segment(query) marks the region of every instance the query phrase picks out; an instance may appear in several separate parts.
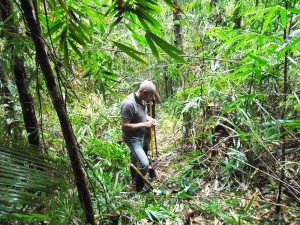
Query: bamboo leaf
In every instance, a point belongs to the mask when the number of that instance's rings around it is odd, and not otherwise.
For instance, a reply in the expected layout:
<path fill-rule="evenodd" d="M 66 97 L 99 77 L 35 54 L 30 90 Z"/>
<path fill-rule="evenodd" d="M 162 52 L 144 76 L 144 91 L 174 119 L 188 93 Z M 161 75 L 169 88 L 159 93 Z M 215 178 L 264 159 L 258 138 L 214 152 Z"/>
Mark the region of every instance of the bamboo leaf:
<path fill-rule="evenodd" d="M 154 40 L 156 44 L 160 46 L 161 48 L 165 49 L 169 49 L 169 50 L 177 53 L 181 53 L 182 54 L 183 52 L 181 50 L 170 44 L 155 34 L 150 31 L 148 31 L 148 33 L 152 39 L 153 40 Z"/>
<path fill-rule="evenodd" d="M 280 7 L 279 6 L 276 6 L 272 7 L 266 8 L 259 10 L 255 10 L 245 14 L 245 16 L 248 16 L 254 14 L 254 16 L 253 16 L 246 21 L 246 23 L 249 23 L 259 18 L 260 17 L 265 17 L 265 15 L 269 14 L 269 13 L 277 11 Z"/>
<path fill-rule="evenodd" d="M 285 9 L 281 8 L 280 11 L 280 16 L 283 27 L 286 28 L 287 26 L 287 13 Z"/>
<path fill-rule="evenodd" d="M 300 9 L 294 8 L 289 8 L 288 11 L 294 14 L 299 15 L 300 15 Z"/>
<path fill-rule="evenodd" d="M 113 2 L 110 6 L 107 11 L 104 15 L 105 16 L 109 16 L 107 15 L 112 16 L 119 11 L 116 10 L 116 7 L 118 3 L 118 1 L 113 1 Z"/>
<path fill-rule="evenodd" d="M 88 19 L 88 18 L 87 14 L 86 14 L 79 10 L 74 7 L 70 6 L 69 5 L 69 9 L 72 14 L 74 14 L 74 12 L 80 16 L 82 18 Z M 72 15 L 73 17 L 75 16 L 73 15 Z M 78 19 L 77 16 L 76 19 Z"/>
<path fill-rule="evenodd" d="M 64 61 L 67 67 L 70 68 L 69 54 L 68 47 L 68 43 L 66 39 L 63 43 L 64 43 L 64 47 L 63 45 L 64 49 Z"/>
<path fill-rule="evenodd" d="M 261 34 L 264 34 L 267 29 L 272 18 L 275 12 L 276 11 L 271 11 L 273 12 L 270 12 L 266 15 L 263 25 L 262 29 Z"/>
<path fill-rule="evenodd" d="M 64 10 L 71 19 L 72 17 L 72 16 L 68 9 L 67 8 L 67 7 L 63 1 L 62 0 L 58 0 L 59 3 Z"/>
<path fill-rule="evenodd" d="M 250 53 L 249 53 L 246 55 L 253 59 L 257 62 L 262 65 L 266 65 L 268 62 L 268 61 L 258 56 L 254 55 Z"/>
<path fill-rule="evenodd" d="M 51 159 L 43 155 L 35 148 L 23 146 L 13 146 L 0 143 L 0 194 L 2 197 L 0 207 L 0 215 L 10 215 L 16 213 L 26 214 L 28 212 L 18 210 L 16 206 L 25 204 L 32 206 L 37 205 L 42 202 L 40 193 L 52 193 L 61 181 L 59 178 L 55 177 L 48 172 L 54 168 L 54 167 Z"/>
<path fill-rule="evenodd" d="M 50 28 L 50 34 L 52 35 L 54 33 L 65 24 L 59 20 L 58 20 L 53 24 L 52 25 Z"/>
<path fill-rule="evenodd" d="M 74 29 L 70 28 L 72 29 L 68 29 L 70 30 L 70 36 L 74 41 L 83 46 L 86 46 L 86 44 L 82 37 L 75 32 Z"/>
<path fill-rule="evenodd" d="M 84 78 L 85 78 L 92 75 L 92 73 L 93 69 L 91 67 L 87 67 L 89 68 L 84 72 L 83 77 Z"/>
<path fill-rule="evenodd" d="M 78 35 L 79 37 L 82 41 L 83 42 L 88 42 L 90 41 L 86 34 L 83 31 L 83 27 L 86 27 L 84 26 L 77 26 L 75 23 L 71 22 L 71 26 L 69 27 L 70 31 L 76 33 L 77 37 Z"/>
<path fill-rule="evenodd" d="M 167 6 L 171 8 L 172 11 L 174 11 L 175 5 L 174 7 L 174 3 L 170 0 L 163 0 Z"/>
<path fill-rule="evenodd" d="M 112 42 L 122 51 L 134 59 L 145 64 L 147 64 L 143 59 L 137 56 L 137 54 L 144 55 L 144 54 L 138 51 L 137 51 L 134 49 L 120 43 L 115 41 Z"/>
<path fill-rule="evenodd" d="M 140 12 L 142 12 L 144 16 L 145 20 L 146 19 L 154 26 L 158 29 L 162 28 L 161 27 L 161 24 L 146 11 L 141 9 Z"/>
<path fill-rule="evenodd" d="M 276 50 L 276 52 L 280 52 L 282 50 L 288 45 L 295 39 L 300 39 L 299 37 L 300 31 L 300 29 L 293 31 L 284 41 Z"/>
<path fill-rule="evenodd" d="M 66 40 L 67 32 L 68 30 L 66 26 L 58 37 L 60 41 L 59 43 L 59 47 L 62 51 L 64 48 L 64 43 Z"/>
<path fill-rule="evenodd" d="M 138 15 L 138 18 L 141 24 L 145 30 L 151 30 L 147 24 L 144 20 L 143 17 L 142 17 Z"/>
<path fill-rule="evenodd" d="M 109 30 L 112 30 L 118 23 L 119 25 L 119 23 L 122 19 L 122 17 L 119 17 L 110 25 Z"/>
<path fill-rule="evenodd" d="M 159 55 L 156 47 L 150 36 L 148 32 L 145 34 L 146 41 L 147 39 L 148 44 L 151 49 L 152 53 L 156 56 L 155 57 L 159 58 Z"/>
<path fill-rule="evenodd" d="M 138 44 L 137 46 L 136 40 L 133 34 L 130 38 L 133 46 L 135 49 L 138 49 Z M 140 40 L 139 38 L 138 40 Z"/>
<path fill-rule="evenodd" d="M 176 53 L 182 53 L 182 51 L 172 45 L 168 43 L 164 40 L 153 33 L 149 31 L 148 30 L 149 37 L 165 52 L 171 57 L 180 62 L 185 63 L 186 63 L 184 59 Z"/>
<path fill-rule="evenodd" d="M 160 14 L 162 10 L 161 6 L 156 2 L 158 1 L 147 0 L 149 1 L 141 1 L 142 4 L 137 4 L 139 8 L 138 9 L 144 10 L 144 9 L 148 11 L 151 11 L 151 13 L 158 14 Z"/>
<path fill-rule="evenodd" d="M 68 42 L 72 48 L 81 59 L 83 59 L 83 56 L 80 51 L 77 47 L 72 41 L 68 40 Z"/>

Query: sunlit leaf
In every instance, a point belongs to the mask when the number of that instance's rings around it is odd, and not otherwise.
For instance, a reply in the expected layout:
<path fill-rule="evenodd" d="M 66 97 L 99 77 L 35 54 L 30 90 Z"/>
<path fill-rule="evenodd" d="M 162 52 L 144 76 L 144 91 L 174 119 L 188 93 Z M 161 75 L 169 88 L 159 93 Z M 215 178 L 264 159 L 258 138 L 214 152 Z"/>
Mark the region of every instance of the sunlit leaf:
<path fill-rule="evenodd" d="M 280 16 L 283 27 L 286 27 L 287 25 L 287 13 L 285 9 L 280 9 Z"/>
<path fill-rule="evenodd" d="M 296 8 L 289 8 L 288 11 L 293 13 L 294 14 L 300 15 L 300 9 Z"/>
<path fill-rule="evenodd" d="M 145 17 L 143 18 L 145 18 L 154 26 L 158 29 L 162 28 L 161 27 L 160 23 L 154 18 L 146 11 L 144 10 L 140 10 L 140 12 L 142 12 Z"/>
<path fill-rule="evenodd" d="M 174 8 L 174 3 L 170 0 L 163 0 L 167 6 L 169 6 L 171 9 Z"/>
<path fill-rule="evenodd" d="M 284 41 L 276 50 L 276 52 L 280 52 L 283 49 L 288 45 L 295 39 L 297 40 L 298 38 L 300 41 L 299 33 L 300 35 L 300 29 L 296 30 L 294 30 Z"/>
<path fill-rule="evenodd" d="M 148 31 L 145 36 L 146 39 L 148 43 L 150 48 L 151 48 L 152 53 L 158 58 L 159 58 L 159 54 L 156 47 L 149 34 L 148 35 Z"/>
<path fill-rule="evenodd" d="M 110 25 L 109 29 L 111 30 L 118 24 L 119 24 L 122 19 L 122 17 L 117 17 L 117 19 Z"/>
<path fill-rule="evenodd" d="M 174 46 L 168 43 L 164 40 L 153 33 L 149 31 L 148 30 L 149 37 L 165 52 L 171 57 L 180 62 L 185 63 L 185 60 L 180 56 L 176 53 L 183 53 L 183 52 Z"/>
<path fill-rule="evenodd" d="M 58 0 L 59 3 L 69 17 L 72 18 L 72 16 L 64 2 L 62 0 Z"/>
<path fill-rule="evenodd" d="M 142 55 L 144 55 L 144 53 L 139 52 L 132 48 L 118 42 L 114 41 L 112 42 L 122 51 L 134 59 L 140 62 L 147 64 L 143 59 L 137 56 L 137 54 Z"/>
<path fill-rule="evenodd" d="M 293 127 L 300 127 L 300 120 L 293 120 L 289 121 L 282 121 L 284 126 Z"/>
<path fill-rule="evenodd" d="M 53 24 L 52 25 L 50 28 L 50 33 L 51 35 L 61 28 L 64 24 L 64 23 L 59 20 L 58 20 Z"/>
<path fill-rule="evenodd" d="M 262 65 L 265 65 L 269 62 L 267 60 L 263 59 L 263 58 L 256 55 L 254 55 L 250 53 L 246 55 L 250 57 L 253 59 L 257 62 Z"/>
<path fill-rule="evenodd" d="M 272 18 L 275 12 L 276 11 L 271 11 L 273 12 L 269 12 L 264 18 L 264 21 L 262 29 L 261 34 L 264 34 L 267 29 Z"/>
<path fill-rule="evenodd" d="M 69 11 L 73 13 L 74 14 L 75 13 L 81 17 L 82 18 L 86 18 L 87 19 L 88 18 L 87 14 L 86 14 L 79 10 L 74 7 L 70 6 L 69 7 Z M 77 16 L 76 19 L 78 19 Z"/>

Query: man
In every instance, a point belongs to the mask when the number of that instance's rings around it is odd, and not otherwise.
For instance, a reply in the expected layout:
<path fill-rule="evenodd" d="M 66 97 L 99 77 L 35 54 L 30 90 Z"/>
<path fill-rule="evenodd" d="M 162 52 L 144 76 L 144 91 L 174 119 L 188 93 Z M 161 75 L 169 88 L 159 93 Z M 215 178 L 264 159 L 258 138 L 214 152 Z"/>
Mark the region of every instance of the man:
<path fill-rule="evenodd" d="M 152 127 L 157 125 L 156 120 L 147 115 L 147 109 L 146 102 L 153 98 L 157 98 L 158 95 L 156 91 L 155 85 L 149 80 L 144 80 L 140 85 L 138 91 L 134 92 L 126 97 L 123 101 L 121 107 L 122 129 L 122 136 L 124 141 L 130 149 L 130 159 L 132 164 L 136 166 L 143 175 L 146 175 L 149 165 L 149 161 L 147 155 L 143 149 L 143 145 L 145 130 Z M 144 185 L 144 181 L 139 175 L 134 173 L 134 171 L 131 171 L 131 175 L 135 178 L 135 186 L 137 192 L 142 192 Z"/>

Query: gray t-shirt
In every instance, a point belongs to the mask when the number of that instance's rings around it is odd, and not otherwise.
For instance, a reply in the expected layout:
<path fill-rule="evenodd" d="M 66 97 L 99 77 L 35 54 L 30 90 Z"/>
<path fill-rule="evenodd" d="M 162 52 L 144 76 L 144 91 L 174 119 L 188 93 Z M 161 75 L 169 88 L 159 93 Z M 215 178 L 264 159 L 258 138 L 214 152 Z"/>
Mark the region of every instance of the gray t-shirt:
<path fill-rule="evenodd" d="M 121 118 L 127 120 L 128 120 L 132 123 L 137 123 L 146 122 L 147 111 L 146 104 L 144 106 L 139 104 L 135 95 L 135 93 L 133 93 L 129 95 L 122 101 L 121 108 Z M 145 132 L 145 128 L 139 128 L 141 129 L 126 131 L 122 129 L 122 136 L 125 142 L 126 141 L 139 140 L 143 140 Z"/>

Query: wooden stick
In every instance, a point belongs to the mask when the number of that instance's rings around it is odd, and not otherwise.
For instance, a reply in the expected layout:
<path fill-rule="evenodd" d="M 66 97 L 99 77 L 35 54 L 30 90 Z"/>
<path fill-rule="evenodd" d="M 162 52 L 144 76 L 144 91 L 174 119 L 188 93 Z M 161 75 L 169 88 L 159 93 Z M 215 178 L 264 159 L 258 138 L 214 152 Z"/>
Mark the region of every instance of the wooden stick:
<path fill-rule="evenodd" d="M 158 157 L 158 153 L 157 144 L 156 134 L 156 130 L 155 126 L 153 126 L 154 136 L 154 140 L 156 152 L 156 157 Z"/>
<path fill-rule="evenodd" d="M 144 176 L 132 163 L 130 163 L 130 167 L 132 167 L 139 176 L 153 189 L 154 189 L 154 187 L 150 181 L 145 177 Z"/>
<path fill-rule="evenodd" d="M 154 155 L 154 151 L 153 138 L 153 130 L 152 126 L 149 130 L 150 134 L 150 142 L 151 154 L 152 152 L 151 156 L 153 159 Z M 150 113 L 149 111 L 150 117 L 153 117 L 153 109 L 152 107 L 153 103 L 151 100 L 149 104 L 150 108 Z"/>

